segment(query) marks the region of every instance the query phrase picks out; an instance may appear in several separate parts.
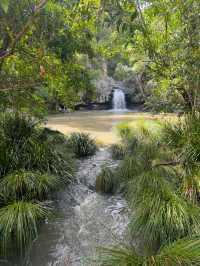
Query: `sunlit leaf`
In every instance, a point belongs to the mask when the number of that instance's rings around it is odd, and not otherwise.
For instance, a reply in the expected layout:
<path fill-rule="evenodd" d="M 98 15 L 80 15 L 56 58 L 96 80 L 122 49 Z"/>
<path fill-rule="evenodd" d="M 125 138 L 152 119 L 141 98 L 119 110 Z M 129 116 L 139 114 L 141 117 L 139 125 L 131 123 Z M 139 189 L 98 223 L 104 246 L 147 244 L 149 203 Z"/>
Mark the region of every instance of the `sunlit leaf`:
<path fill-rule="evenodd" d="M 8 12 L 9 2 L 9 0 L 1 0 L 0 5 L 1 7 L 4 11 L 6 14 Z"/>

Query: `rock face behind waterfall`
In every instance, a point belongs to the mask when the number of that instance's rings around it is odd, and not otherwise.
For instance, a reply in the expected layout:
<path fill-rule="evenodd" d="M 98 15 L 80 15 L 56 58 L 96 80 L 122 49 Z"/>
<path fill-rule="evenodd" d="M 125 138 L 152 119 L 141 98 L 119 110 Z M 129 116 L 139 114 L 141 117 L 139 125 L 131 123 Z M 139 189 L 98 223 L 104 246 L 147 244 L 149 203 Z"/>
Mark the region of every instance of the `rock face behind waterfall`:
<path fill-rule="evenodd" d="M 97 101 L 101 103 L 109 102 L 110 101 L 110 97 L 112 94 L 113 87 L 119 87 L 121 84 L 113 79 L 113 78 L 108 76 L 107 71 L 107 67 L 106 63 L 103 63 L 103 70 L 101 74 L 97 80 L 95 82 L 96 89 Z"/>
<path fill-rule="evenodd" d="M 87 109 L 94 110 L 99 110 L 112 109 L 113 87 L 114 88 L 123 86 L 122 85 L 122 83 L 115 80 L 111 77 L 108 76 L 107 71 L 107 67 L 106 63 L 102 63 L 102 70 L 97 79 L 96 78 L 93 82 L 96 89 L 96 98 L 95 102 L 88 104 L 89 105 L 81 104 L 77 105 L 75 109 L 78 110 L 83 110 Z"/>
<path fill-rule="evenodd" d="M 136 107 L 134 106 L 141 103 L 140 99 L 136 99 L 138 98 L 134 95 L 138 95 L 137 90 L 137 84 L 134 78 L 131 82 L 128 83 L 116 80 L 108 75 L 107 65 L 106 61 L 101 63 L 102 67 L 101 68 L 102 70 L 100 74 L 96 80 L 95 79 L 94 84 L 96 88 L 96 99 L 97 103 L 103 104 L 103 103 L 107 104 L 107 108 L 104 109 L 109 109 L 113 108 L 113 99 L 116 88 L 120 89 L 124 92 L 126 101 L 126 106 L 127 107 L 121 108 L 121 109 Z"/>

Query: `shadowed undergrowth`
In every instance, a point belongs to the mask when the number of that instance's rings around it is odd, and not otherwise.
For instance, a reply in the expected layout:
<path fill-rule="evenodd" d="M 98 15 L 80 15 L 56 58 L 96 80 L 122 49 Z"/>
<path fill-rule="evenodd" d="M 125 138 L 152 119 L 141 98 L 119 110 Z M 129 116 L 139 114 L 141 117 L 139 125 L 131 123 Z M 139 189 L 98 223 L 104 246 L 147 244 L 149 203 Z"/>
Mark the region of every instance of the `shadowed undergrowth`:
<path fill-rule="evenodd" d="M 0 211 L 0 246 L 4 253 L 11 246 L 22 250 L 26 247 L 37 237 L 39 224 L 51 215 L 52 207 L 49 201 L 53 193 L 63 188 L 72 180 L 74 171 L 74 156 L 67 143 L 67 139 L 62 134 L 40 127 L 40 121 L 23 114 L 4 113 L 0 119 Z"/>

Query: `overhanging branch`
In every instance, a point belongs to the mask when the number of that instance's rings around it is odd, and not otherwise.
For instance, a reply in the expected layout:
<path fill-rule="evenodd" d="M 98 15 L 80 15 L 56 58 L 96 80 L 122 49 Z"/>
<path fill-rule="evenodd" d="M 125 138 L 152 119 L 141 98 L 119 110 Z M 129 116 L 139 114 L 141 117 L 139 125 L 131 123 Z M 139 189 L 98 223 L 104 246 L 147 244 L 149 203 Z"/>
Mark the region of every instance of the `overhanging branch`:
<path fill-rule="evenodd" d="M 45 6 L 48 1 L 49 0 L 41 0 L 35 7 L 33 11 L 33 14 L 29 17 L 27 21 L 23 27 L 16 35 L 14 39 L 6 50 L 0 52 L 0 61 L 13 54 L 16 46 L 17 44 L 23 36 L 28 30 L 32 23 L 34 22 L 35 18 L 43 7 Z"/>

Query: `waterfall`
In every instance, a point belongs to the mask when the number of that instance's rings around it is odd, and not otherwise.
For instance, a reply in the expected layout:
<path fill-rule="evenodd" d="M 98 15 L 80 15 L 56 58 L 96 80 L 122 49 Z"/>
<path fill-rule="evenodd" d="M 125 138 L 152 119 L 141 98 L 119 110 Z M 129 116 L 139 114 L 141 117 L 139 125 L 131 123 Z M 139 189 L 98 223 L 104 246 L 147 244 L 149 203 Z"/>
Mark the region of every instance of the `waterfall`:
<path fill-rule="evenodd" d="M 120 89 L 116 89 L 114 90 L 113 99 L 113 110 L 117 111 L 120 110 L 125 110 L 126 108 L 126 103 L 125 96 L 124 92 Z"/>

